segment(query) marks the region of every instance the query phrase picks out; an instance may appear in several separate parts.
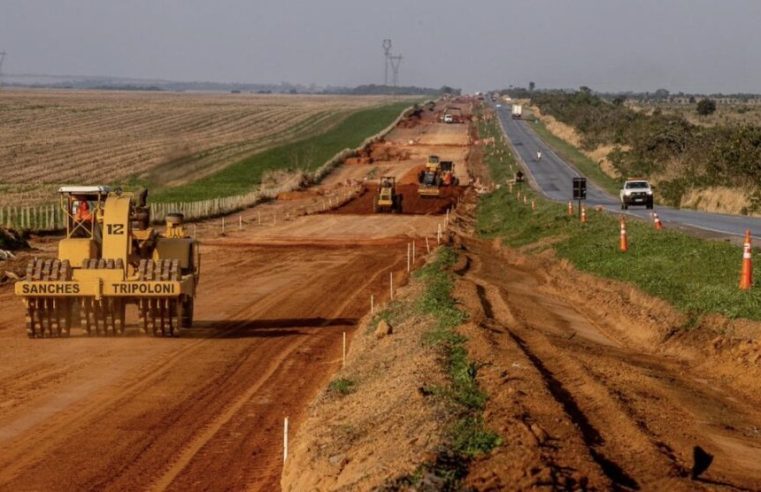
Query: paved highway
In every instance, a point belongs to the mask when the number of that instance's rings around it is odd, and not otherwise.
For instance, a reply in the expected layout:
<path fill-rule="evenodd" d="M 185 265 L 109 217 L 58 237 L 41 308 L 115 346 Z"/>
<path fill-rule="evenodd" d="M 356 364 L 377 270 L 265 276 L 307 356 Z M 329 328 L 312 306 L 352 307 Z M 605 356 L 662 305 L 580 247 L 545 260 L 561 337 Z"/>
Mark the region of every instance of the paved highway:
<path fill-rule="evenodd" d="M 533 130 L 529 121 L 511 119 L 511 105 L 502 105 L 502 107 L 495 107 L 502 127 L 515 152 L 529 172 L 531 185 L 548 198 L 557 201 L 566 202 L 572 199 L 572 178 L 582 176 L 576 168 L 559 157 Z M 751 229 L 755 238 L 761 239 L 761 219 L 742 216 L 702 212 L 656 205 L 654 210 L 667 228 L 671 224 L 700 229 L 723 235 L 742 236 L 746 229 Z M 652 221 L 651 212 L 644 207 L 631 207 L 626 211 L 621 210 L 618 198 L 587 181 L 587 208 L 600 206 L 608 210 L 633 216 Z M 537 161 L 537 151 L 541 151 L 541 160 Z"/>

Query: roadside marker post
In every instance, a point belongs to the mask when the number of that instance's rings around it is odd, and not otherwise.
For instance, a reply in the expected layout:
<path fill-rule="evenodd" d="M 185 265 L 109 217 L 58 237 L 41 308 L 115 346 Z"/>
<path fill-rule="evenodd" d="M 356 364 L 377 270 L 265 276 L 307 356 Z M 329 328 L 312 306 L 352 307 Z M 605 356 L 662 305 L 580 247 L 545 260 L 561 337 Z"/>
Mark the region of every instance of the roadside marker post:
<path fill-rule="evenodd" d="M 750 290 L 752 286 L 752 259 L 751 234 L 750 229 L 746 230 L 743 249 L 743 258 L 741 276 L 739 284 L 739 288 L 742 290 Z"/>
<path fill-rule="evenodd" d="M 222 217 L 222 234 L 226 233 L 225 232 L 225 217 Z"/>
<path fill-rule="evenodd" d="M 426 247 L 427 253 L 428 254 L 430 254 L 430 249 L 428 237 L 426 235 L 425 240 Z"/>
<path fill-rule="evenodd" d="M 407 243 L 407 272 L 409 273 L 411 269 L 411 244 L 409 243 Z"/>
<path fill-rule="evenodd" d="M 572 201 L 569 201 L 567 211 L 568 209 L 568 214 L 569 216 L 573 216 L 574 212 L 573 211 L 573 205 Z"/>
<path fill-rule="evenodd" d="M 657 213 L 653 212 L 653 214 L 654 226 L 656 230 L 661 230 L 663 229 L 663 225 Z"/>
<path fill-rule="evenodd" d="M 287 459 L 288 453 L 288 417 L 284 417 L 283 450 L 283 458 L 284 464 Z"/>
<path fill-rule="evenodd" d="M 587 223 L 587 216 L 586 209 L 583 205 L 581 208 L 581 219 L 580 217 L 581 223 Z"/>
<path fill-rule="evenodd" d="M 243 228 L 243 226 L 242 215 L 239 215 L 239 230 L 242 230 Z"/>
<path fill-rule="evenodd" d="M 628 251 L 628 241 L 626 229 L 625 220 L 623 216 L 621 216 L 620 223 L 620 251 L 624 253 Z"/>
<path fill-rule="evenodd" d="M 374 296 L 372 293 L 370 296 L 370 304 L 371 314 L 374 314 Z"/>

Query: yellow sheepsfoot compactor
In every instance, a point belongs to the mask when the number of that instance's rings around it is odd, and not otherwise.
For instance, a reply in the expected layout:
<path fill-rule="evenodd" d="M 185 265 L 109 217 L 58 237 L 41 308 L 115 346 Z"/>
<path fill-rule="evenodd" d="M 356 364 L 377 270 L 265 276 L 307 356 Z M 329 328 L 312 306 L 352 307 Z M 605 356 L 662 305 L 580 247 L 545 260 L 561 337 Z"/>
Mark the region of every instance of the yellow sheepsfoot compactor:
<path fill-rule="evenodd" d="M 169 214 L 166 219 L 166 229 L 160 232 L 151 227 L 150 208 L 145 204 L 147 192 L 135 194 L 112 190 L 104 186 L 67 186 L 59 189 L 61 206 L 66 216 L 66 237 L 60 241 L 56 260 L 36 258 L 29 263 L 25 278 L 15 284 L 15 293 L 22 298 L 27 310 L 26 325 L 28 334 L 31 338 L 68 336 L 72 327 L 79 326 L 89 335 L 122 335 L 125 331 L 125 313 L 127 304 L 137 304 L 141 329 L 146 333 L 158 336 L 178 336 L 180 327 L 192 326 L 194 299 L 200 271 L 199 243 L 184 233 L 182 214 Z"/>

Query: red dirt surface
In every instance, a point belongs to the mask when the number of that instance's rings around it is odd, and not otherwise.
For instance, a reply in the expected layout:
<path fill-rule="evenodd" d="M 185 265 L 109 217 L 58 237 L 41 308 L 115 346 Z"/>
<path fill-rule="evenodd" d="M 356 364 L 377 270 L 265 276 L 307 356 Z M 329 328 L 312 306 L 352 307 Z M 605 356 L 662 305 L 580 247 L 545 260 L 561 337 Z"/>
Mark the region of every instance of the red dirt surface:
<path fill-rule="evenodd" d="M 389 271 L 396 270 L 397 283 L 403 279 L 404 243 L 394 247 L 386 242 L 378 246 L 319 248 L 294 245 L 283 248 L 216 244 L 204 246 L 204 270 L 197 302 L 196 326 L 184 332 L 180 339 L 157 339 L 138 335 L 135 323 L 128 330 L 135 335 L 122 338 L 87 338 L 76 332 L 70 339 L 30 340 L 24 335 L 22 307 L 8 286 L 0 290 L 0 343 L 3 363 L 0 369 L 0 490 L 60 490 L 83 489 L 144 490 L 148 488 L 238 490 L 246 488 L 277 489 L 281 465 L 282 417 L 289 416 L 295 433 L 307 402 L 327 383 L 328 376 L 339 367 L 341 332 L 351 332 L 358 318 L 366 313 L 371 292 L 379 302 L 387 295 Z"/>
<path fill-rule="evenodd" d="M 409 239 L 435 235 L 438 218 L 393 216 L 361 217 L 322 215 L 299 216 L 306 209 L 335 204 L 345 187 L 334 184 L 318 195 L 312 192 L 290 194 L 228 218 L 224 233 L 220 218 L 187 226 L 202 242 L 203 263 L 194 327 L 183 331 L 179 339 L 159 339 L 139 334 L 134 311 L 128 314 L 128 336 L 116 338 L 87 338 L 76 328 L 69 339 L 30 340 L 25 336 L 23 306 L 8 284 L 0 288 L 0 490 L 278 490 L 282 465 L 282 418 L 289 417 L 291 436 L 297 435 L 308 405 L 339 367 L 343 331 L 350 341 L 358 319 L 368 313 L 371 294 L 379 305 L 389 296 L 389 272 L 393 272 L 396 287 L 406 283 L 406 249 Z M 54 256 L 57 242 L 50 237 L 35 241 L 35 255 Z M 441 211 L 447 206 L 434 199 L 420 208 L 425 213 Z M 430 129 L 420 124 L 411 132 Z"/>
<path fill-rule="evenodd" d="M 439 197 L 421 197 L 418 192 L 418 184 L 403 184 L 396 186 L 397 192 L 402 195 L 402 214 L 419 215 L 442 214 L 457 203 L 457 198 L 462 196 L 465 188 L 460 186 L 456 187 L 440 187 L 441 193 Z M 373 214 L 373 203 L 376 198 L 376 186 L 365 186 L 359 197 L 330 212 L 340 214 L 353 214 L 358 215 Z"/>

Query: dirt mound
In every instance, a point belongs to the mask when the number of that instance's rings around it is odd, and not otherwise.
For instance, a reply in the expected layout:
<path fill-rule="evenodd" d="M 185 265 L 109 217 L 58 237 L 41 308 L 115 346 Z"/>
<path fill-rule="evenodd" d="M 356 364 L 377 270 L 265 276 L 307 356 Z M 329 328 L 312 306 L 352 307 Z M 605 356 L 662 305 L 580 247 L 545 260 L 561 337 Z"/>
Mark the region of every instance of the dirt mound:
<path fill-rule="evenodd" d="M 442 187 L 440 197 L 419 197 L 417 184 L 403 184 L 397 186 L 397 192 L 402 195 L 402 213 L 416 215 L 442 214 L 456 203 L 458 197 L 464 193 L 465 187 Z M 373 214 L 373 204 L 376 194 L 374 187 L 365 186 L 358 197 L 329 212 L 337 214 Z"/>

